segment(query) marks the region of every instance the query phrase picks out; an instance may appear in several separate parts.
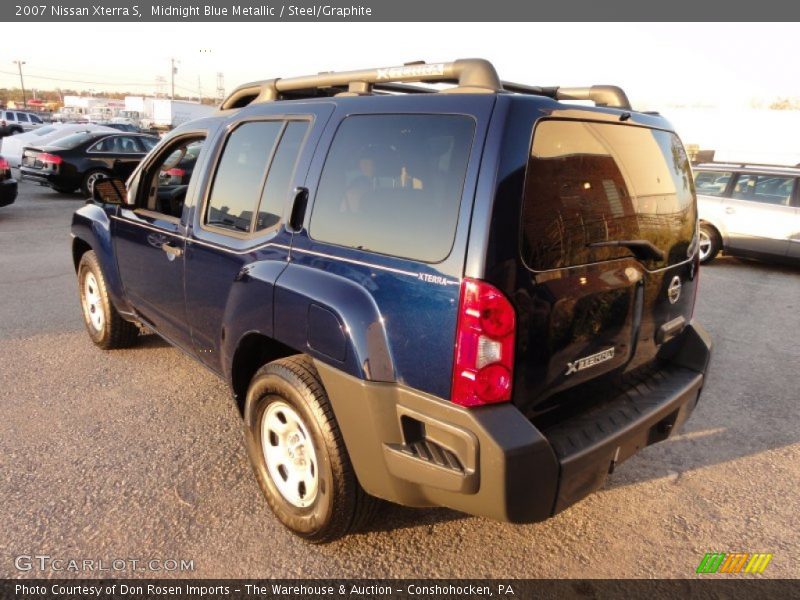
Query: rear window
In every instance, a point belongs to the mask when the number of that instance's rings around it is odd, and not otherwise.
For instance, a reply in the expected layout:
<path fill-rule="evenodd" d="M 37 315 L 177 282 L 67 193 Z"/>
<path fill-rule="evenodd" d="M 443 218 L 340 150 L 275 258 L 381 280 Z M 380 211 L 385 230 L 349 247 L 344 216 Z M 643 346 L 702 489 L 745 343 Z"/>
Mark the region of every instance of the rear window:
<path fill-rule="evenodd" d="M 339 127 L 325 163 L 311 217 L 310 234 L 314 239 L 338 245 L 426 262 L 439 262 L 448 256 L 454 239 L 461 197 L 475 125 L 471 117 L 456 115 L 361 115 L 347 118 Z"/>
<path fill-rule="evenodd" d="M 66 149 L 73 148 L 91 139 L 98 137 L 97 134 L 88 132 L 82 132 L 70 135 L 51 142 L 50 145 Z"/>
<path fill-rule="evenodd" d="M 620 241 L 651 244 L 663 253 L 663 260 L 638 254 L 647 268 L 653 269 L 681 262 L 688 258 L 694 237 L 697 217 L 690 166 L 683 147 L 677 136 L 669 132 L 628 125 L 577 121 L 545 120 L 536 126 L 526 177 L 522 218 L 521 247 L 524 260 L 530 269 L 549 270 L 638 255 L 628 247 L 603 244 Z"/>
<path fill-rule="evenodd" d="M 51 133 L 57 129 L 57 128 L 52 126 L 48 126 L 46 127 L 38 128 L 31 133 L 36 136 L 43 136 L 48 134 Z"/>

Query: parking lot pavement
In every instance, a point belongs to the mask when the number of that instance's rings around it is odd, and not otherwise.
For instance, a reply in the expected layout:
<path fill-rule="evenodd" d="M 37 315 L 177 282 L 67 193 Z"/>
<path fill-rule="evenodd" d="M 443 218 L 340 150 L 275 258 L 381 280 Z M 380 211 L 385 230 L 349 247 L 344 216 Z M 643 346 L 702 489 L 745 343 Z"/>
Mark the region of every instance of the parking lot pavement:
<path fill-rule="evenodd" d="M 518 527 L 463 515 L 444 509 L 414 510 L 390 505 L 371 529 L 329 546 L 311 547 L 283 530 L 273 519 L 247 464 L 238 415 L 223 383 L 183 354 L 150 335 L 133 349 L 105 353 L 93 347 L 83 329 L 69 250 L 69 216 L 83 201 L 22 182 L 17 204 L 0 210 L 0 418 L 0 473 L 0 577 L 77 575 L 73 573 L 17 572 L 13 557 L 29 553 L 76 559 L 193 559 L 195 570 L 184 575 L 211 577 L 690 577 L 706 551 L 774 553 L 764 577 L 799 577 L 800 409 L 797 368 L 800 359 L 800 270 L 722 258 L 703 270 L 696 314 L 715 340 L 712 368 L 700 404 L 681 435 L 645 450 L 618 468 L 603 490 L 548 522 Z M 165 575 L 125 571 L 116 575 Z"/>

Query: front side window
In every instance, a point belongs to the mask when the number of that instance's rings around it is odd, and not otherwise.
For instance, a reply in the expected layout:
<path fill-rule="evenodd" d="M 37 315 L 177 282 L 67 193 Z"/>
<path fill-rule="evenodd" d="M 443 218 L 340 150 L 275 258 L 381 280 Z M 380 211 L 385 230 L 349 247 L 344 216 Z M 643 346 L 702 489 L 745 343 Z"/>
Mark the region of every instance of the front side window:
<path fill-rule="evenodd" d="M 734 187 L 731 197 L 735 199 L 746 200 L 763 203 L 788 206 L 790 202 L 794 186 L 794 177 L 768 175 L 740 174 Z"/>
<path fill-rule="evenodd" d="M 30 118 L 33 123 L 42 124 L 43 124 L 43 121 L 37 116 L 32 114 L 31 116 L 30 114 Z"/>
<path fill-rule="evenodd" d="M 189 185 L 195 174 L 195 164 L 205 141 L 204 137 L 187 137 L 177 141 L 158 154 L 142 175 L 144 183 L 141 189 L 146 190 L 137 205 L 141 208 L 160 213 L 179 220 L 182 215 L 185 200 Z"/>
<path fill-rule="evenodd" d="M 159 140 L 157 138 L 147 137 L 140 137 L 138 139 L 141 144 L 146 152 L 148 152 L 154 148 L 158 144 Z"/>
<path fill-rule="evenodd" d="M 697 219 L 696 205 L 689 163 L 682 144 L 674 133 L 630 125 L 578 121 L 545 120 L 536 126 L 526 175 L 520 243 L 526 265 L 535 270 L 550 270 L 636 255 L 649 268 L 657 268 L 685 261 L 692 250 Z M 664 255 L 662 260 L 641 249 L 648 244 Z"/>
<path fill-rule="evenodd" d="M 696 193 L 699 194 L 714 196 L 719 196 L 723 195 L 732 176 L 732 172 L 722 171 L 696 171 L 694 175 Z"/>
<path fill-rule="evenodd" d="M 365 115 L 348 117 L 339 127 L 327 157 L 314 203 L 310 225 L 310 234 L 314 239 L 348 247 L 427 262 L 439 262 L 447 257 L 453 244 L 467 166 L 474 135 L 475 123 L 471 117 L 458 115 Z"/>

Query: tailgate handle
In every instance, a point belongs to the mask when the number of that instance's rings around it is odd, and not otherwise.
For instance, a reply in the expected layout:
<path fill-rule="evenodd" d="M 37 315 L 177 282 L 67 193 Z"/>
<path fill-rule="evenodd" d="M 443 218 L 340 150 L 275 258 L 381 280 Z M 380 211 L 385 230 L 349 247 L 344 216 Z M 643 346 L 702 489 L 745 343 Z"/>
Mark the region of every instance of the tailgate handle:
<path fill-rule="evenodd" d="M 661 325 L 656 334 L 656 342 L 660 345 L 672 339 L 682 331 L 686 324 L 686 320 L 682 315 Z"/>

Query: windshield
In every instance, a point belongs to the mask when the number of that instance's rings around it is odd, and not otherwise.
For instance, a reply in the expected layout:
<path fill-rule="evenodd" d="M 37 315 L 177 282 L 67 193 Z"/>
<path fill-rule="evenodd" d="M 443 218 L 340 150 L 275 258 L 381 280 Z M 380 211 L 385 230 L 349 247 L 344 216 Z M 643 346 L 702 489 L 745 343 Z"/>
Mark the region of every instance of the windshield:
<path fill-rule="evenodd" d="M 521 247 L 526 264 L 533 270 L 549 270 L 637 255 L 650 270 L 685 261 L 692 251 L 697 217 L 690 166 L 681 142 L 674 133 L 629 125 L 576 121 L 546 120 L 536 126 L 526 179 L 522 223 Z M 661 252 L 641 252 L 642 248 L 652 246 Z M 606 242 L 637 242 L 612 246 Z"/>

